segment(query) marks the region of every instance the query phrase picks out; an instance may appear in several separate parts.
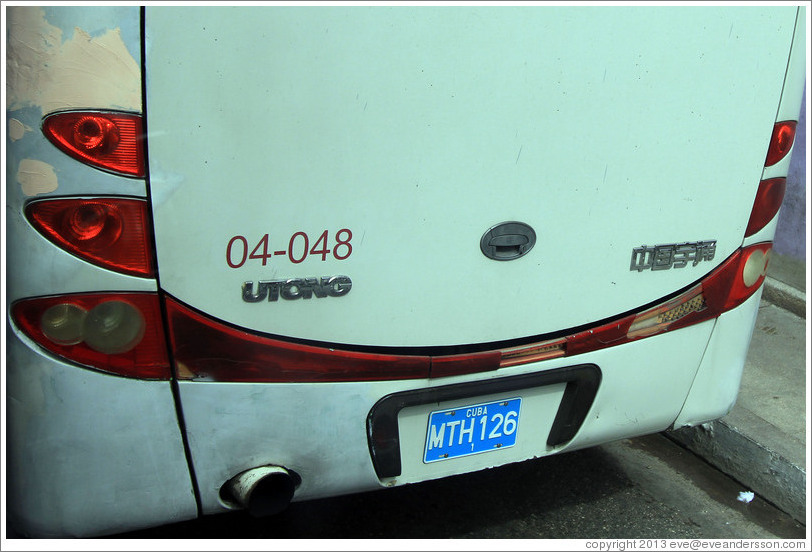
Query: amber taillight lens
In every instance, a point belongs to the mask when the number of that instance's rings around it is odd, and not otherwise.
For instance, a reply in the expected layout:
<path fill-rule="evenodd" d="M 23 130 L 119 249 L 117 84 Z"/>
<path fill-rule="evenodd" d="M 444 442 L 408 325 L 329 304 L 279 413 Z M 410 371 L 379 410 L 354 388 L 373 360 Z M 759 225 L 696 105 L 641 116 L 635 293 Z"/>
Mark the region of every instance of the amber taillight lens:
<path fill-rule="evenodd" d="M 154 274 L 149 234 L 148 207 L 146 200 L 122 198 L 64 198 L 34 201 L 26 206 L 26 215 L 31 224 L 47 238 L 63 249 L 87 261 L 111 270 L 134 276 L 150 277 Z"/>
<path fill-rule="evenodd" d="M 112 112 L 71 112 L 54 113 L 44 118 L 42 128 L 44 135 L 57 147 L 70 156 L 88 165 L 123 176 L 140 177 L 145 176 L 142 123 L 141 116 L 136 114 Z"/>

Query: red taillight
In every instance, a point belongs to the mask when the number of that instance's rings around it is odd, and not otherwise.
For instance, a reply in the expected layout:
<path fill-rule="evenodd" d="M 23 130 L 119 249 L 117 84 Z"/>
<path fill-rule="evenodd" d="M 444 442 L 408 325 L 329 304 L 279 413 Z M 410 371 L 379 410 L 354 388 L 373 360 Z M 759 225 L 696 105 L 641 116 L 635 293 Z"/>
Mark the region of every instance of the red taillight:
<path fill-rule="evenodd" d="M 742 303 L 759 289 L 765 276 L 772 243 L 763 243 L 740 249 L 701 282 L 676 298 L 642 312 L 562 338 L 506 349 L 467 354 L 440 356 L 415 356 L 353 352 L 293 343 L 251 334 L 208 318 L 170 299 L 167 303 L 171 341 L 180 379 L 243 382 L 359 381 L 434 378 L 483 372 L 565 356 L 572 356 L 641 339 L 712 319 Z"/>
<path fill-rule="evenodd" d="M 739 249 L 720 266 L 698 284 L 678 297 L 645 311 L 596 328 L 589 329 L 566 338 L 565 352 L 568 356 L 587 352 L 621 344 L 681 328 L 716 318 L 721 314 L 738 306 L 755 293 L 763 283 L 771 249 L 773 243 L 763 243 Z"/>
<path fill-rule="evenodd" d="M 796 129 L 796 121 L 783 121 L 775 124 L 771 138 L 765 163 L 766 167 L 772 166 L 780 161 L 785 157 L 792 147 Z"/>
<path fill-rule="evenodd" d="M 465 374 L 478 373 L 499 369 L 502 355 L 499 351 L 488 351 L 479 353 L 431 357 L 431 363 L 430 378 L 436 378 Z"/>
<path fill-rule="evenodd" d="M 760 287 L 765 279 L 772 251 L 772 242 L 753 245 L 742 249 L 702 283 L 710 306 L 720 312 L 726 312 L 740 305 L 755 293 Z"/>
<path fill-rule="evenodd" d="M 102 198 L 90 199 L 73 198 L 69 199 L 40 200 L 30 203 L 26 208 L 26 215 L 33 226 L 50 240 L 67 251 L 96 265 L 130 275 L 148 277 L 153 275 L 150 243 L 147 201 L 143 200 L 116 198 Z"/>
<path fill-rule="evenodd" d="M 142 137 L 141 115 L 122 113 L 82 112 L 60 112 L 45 117 L 42 127 L 43 133 L 57 147 L 68 155 L 91 166 L 125 176 L 144 177 L 145 171 Z"/>
<path fill-rule="evenodd" d="M 780 208 L 786 189 L 786 178 L 780 177 L 761 181 L 757 193 L 751 214 L 745 233 L 746 238 L 756 233 L 767 225 L 774 217 Z"/>
<path fill-rule="evenodd" d="M 12 317 L 17 326 L 31 339 L 50 352 L 72 362 L 113 374 L 142 379 L 170 379 L 171 373 L 167 356 L 160 306 L 157 294 L 119 293 L 115 294 L 82 294 L 30 299 L 17 302 L 12 306 Z"/>
<path fill-rule="evenodd" d="M 359 381 L 434 378 L 496 370 L 499 366 L 501 355 L 499 351 L 432 357 L 420 355 L 397 355 L 347 351 L 288 342 L 252 334 L 223 324 L 199 314 L 168 298 L 167 308 L 172 346 L 178 369 L 178 378 L 238 382 L 270 382 Z"/>
<path fill-rule="evenodd" d="M 365 381 L 428 378 L 431 359 L 426 356 L 410 356 L 353 352 L 293 343 L 251 334 L 222 324 L 201 315 L 168 298 L 166 302 L 171 341 L 179 379 L 195 379 L 236 382 Z"/>

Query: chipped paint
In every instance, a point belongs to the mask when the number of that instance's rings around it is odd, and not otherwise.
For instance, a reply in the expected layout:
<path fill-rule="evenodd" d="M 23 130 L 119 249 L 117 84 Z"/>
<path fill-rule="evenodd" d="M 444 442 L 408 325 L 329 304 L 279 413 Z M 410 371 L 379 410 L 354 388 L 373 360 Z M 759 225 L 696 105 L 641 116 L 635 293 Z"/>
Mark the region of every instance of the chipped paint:
<path fill-rule="evenodd" d="M 89 107 L 141 111 L 141 86 L 139 65 L 127 49 L 121 37 L 120 29 L 111 29 L 96 37 L 77 27 L 70 39 L 62 42 L 62 30 L 46 21 L 44 11 L 37 7 L 22 6 L 8 8 L 7 93 L 6 109 L 14 110 L 26 107 L 39 107 L 44 114 L 63 109 Z"/>
<path fill-rule="evenodd" d="M 30 159 L 24 159 L 20 163 L 17 175 L 17 181 L 22 187 L 23 194 L 27 196 L 33 196 L 53 192 L 58 188 L 58 183 L 56 174 L 52 166 L 42 161 Z"/>
<path fill-rule="evenodd" d="M 12 142 L 22 139 L 26 131 L 31 131 L 32 129 L 15 118 L 11 118 L 8 122 L 7 131 L 8 131 L 8 135 Z"/>

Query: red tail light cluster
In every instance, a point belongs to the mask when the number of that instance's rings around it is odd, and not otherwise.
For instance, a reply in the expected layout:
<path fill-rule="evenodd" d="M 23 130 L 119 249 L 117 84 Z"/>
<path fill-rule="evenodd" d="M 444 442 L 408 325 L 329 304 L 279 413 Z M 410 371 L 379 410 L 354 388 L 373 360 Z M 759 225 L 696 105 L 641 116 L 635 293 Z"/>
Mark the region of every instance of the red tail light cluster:
<path fill-rule="evenodd" d="M 630 342 L 712 319 L 742 303 L 759 289 L 765 276 L 771 249 L 770 242 L 740 249 L 704 280 L 680 296 L 645 311 L 555 340 L 506 349 L 469 354 L 431 357 L 354 352 L 294 343 L 255 335 L 210 319 L 170 299 L 166 299 L 170 333 L 179 379 L 238 382 L 289 382 L 360 381 L 435 378 L 488 371 L 563 356 L 572 356 Z M 168 379 L 170 375 L 158 296 L 154 294 L 88 294 L 33 299 L 17 302 L 12 309 L 13 320 L 29 337 L 46 349 L 70 361 L 118 375 L 148 379 Z"/>
<path fill-rule="evenodd" d="M 755 293 L 764 281 L 772 243 L 762 243 L 737 250 L 731 257 L 698 284 L 678 297 L 640 313 L 628 316 L 620 320 L 567 337 L 564 346 L 566 355 L 578 354 L 621 344 L 685 327 L 716 318 L 721 314 L 738 306 Z"/>
<path fill-rule="evenodd" d="M 130 275 L 145 277 L 154 276 L 150 244 L 148 205 L 145 200 L 118 198 L 72 198 L 35 201 L 26 206 L 26 216 L 34 227 L 55 244 L 69 252 L 96 265 Z"/>
<path fill-rule="evenodd" d="M 12 317 L 18 327 L 41 347 L 69 361 L 113 374 L 144 379 L 169 379 L 171 374 L 166 349 L 159 299 L 157 294 L 119 293 L 115 294 L 83 294 L 29 299 L 17 302 L 12 307 Z"/>
<path fill-rule="evenodd" d="M 346 351 L 288 342 L 252 334 L 206 317 L 170 299 L 165 302 L 178 379 L 244 382 L 355 381 L 433 378 L 481 372 L 598 350 L 709 320 L 739 305 L 759 289 L 766 274 L 771 246 L 768 242 L 739 249 L 704 280 L 680 296 L 648 310 L 561 338 L 512 348 L 470 354 L 443 356 L 396 355 Z M 146 379 L 171 378 L 158 294 L 80 294 L 18 301 L 11 310 L 15 323 L 40 346 L 70 361 L 115 374 Z M 126 274 L 153 277 L 147 201 L 121 198 L 73 198 L 35 201 L 27 206 L 26 215 L 33 226 L 58 246 L 94 264 Z M 141 119 L 139 115 L 95 112 L 64 112 L 45 117 L 42 131 L 62 151 L 86 164 L 121 175 L 140 177 L 145 175 Z M 745 236 L 754 235 L 775 216 L 783 198 L 786 179 L 778 178 L 761 182 Z M 794 140 L 795 122 L 776 123 L 766 162 L 767 166 L 777 163 L 788 153 Z"/>
<path fill-rule="evenodd" d="M 781 177 L 764 180 L 760 183 L 745 233 L 745 238 L 755 234 L 766 226 L 775 216 L 780 208 L 786 190 L 786 178 Z M 765 167 L 769 167 L 781 161 L 791 150 L 794 140 L 797 123 L 793 121 L 784 121 L 775 123 L 771 138 L 765 162 Z"/>
<path fill-rule="evenodd" d="M 336 350 L 293 343 L 254 335 L 209 319 L 168 298 L 166 304 L 171 341 L 180 379 L 200 379 L 216 381 L 252 382 L 266 381 L 281 382 L 304 381 L 362 381 L 424 378 L 429 374 L 429 357 L 376 354 Z"/>
<path fill-rule="evenodd" d="M 775 216 L 780 208 L 785 194 L 786 186 L 786 178 L 781 177 L 761 181 L 759 186 L 754 204 L 748 224 L 745 233 L 745 238 L 753 235 L 766 226 Z"/>
<path fill-rule="evenodd" d="M 63 249 L 93 264 L 125 274 L 143 277 L 154 277 L 147 201 L 138 199 L 112 198 L 65 198 L 34 201 L 26 206 L 26 215 L 30 223 L 47 238 Z M 57 112 L 45 117 L 42 126 L 44 135 L 61 150 L 79 161 L 106 171 L 129 176 L 142 177 L 146 174 L 143 151 L 141 115 L 124 113 L 88 111 L 74 112 Z"/>
<path fill-rule="evenodd" d="M 779 162 L 785 157 L 792 147 L 794 140 L 797 122 L 795 121 L 783 121 L 775 124 L 771 138 L 765 163 L 765 167 L 771 166 Z"/>
<path fill-rule="evenodd" d="M 46 137 L 57 147 L 70 156 L 93 167 L 124 176 L 141 177 L 145 175 L 141 115 L 125 113 L 91 111 L 93 112 L 60 112 L 47 116 L 43 121 L 42 130 Z"/>
<path fill-rule="evenodd" d="M 157 293 L 104 293 L 100 294 L 77 294 L 21 300 L 13 305 L 11 315 L 16 325 L 31 339 L 51 353 L 75 363 L 117 375 L 147 379 L 169 379 L 171 375 L 162 320 L 161 304 Z M 142 199 L 96 198 L 47 199 L 30 202 L 25 209 L 25 215 L 32 226 L 61 249 L 98 266 L 124 274 L 143 277 L 154 277 L 148 202 Z M 62 151 L 82 163 L 119 175 L 142 177 L 146 174 L 143 151 L 141 115 L 126 113 L 86 111 L 57 113 L 46 116 L 41 127 L 44 135 Z"/>
<path fill-rule="evenodd" d="M 347 351 L 297 344 L 255 335 L 208 318 L 172 300 L 167 300 L 170 335 L 180 379 L 251 382 L 345 381 L 433 378 L 487 371 L 563 356 L 570 356 L 622 344 L 716 318 L 722 313 L 738 306 L 757 291 L 765 277 L 771 244 L 765 243 L 740 249 L 700 283 L 678 297 L 645 311 L 555 340 L 506 349 L 464 355 L 432 356 L 387 355 Z"/>

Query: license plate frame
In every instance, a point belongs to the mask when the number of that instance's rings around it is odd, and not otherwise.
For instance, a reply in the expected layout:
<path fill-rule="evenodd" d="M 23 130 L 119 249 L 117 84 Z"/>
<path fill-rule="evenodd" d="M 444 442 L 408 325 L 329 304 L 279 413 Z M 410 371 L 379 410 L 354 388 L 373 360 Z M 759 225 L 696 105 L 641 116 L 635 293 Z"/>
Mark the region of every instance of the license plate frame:
<path fill-rule="evenodd" d="M 423 458 L 425 464 L 510 448 L 516 445 L 522 397 L 517 396 L 509 399 L 502 399 L 465 405 L 429 412 Z"/>

